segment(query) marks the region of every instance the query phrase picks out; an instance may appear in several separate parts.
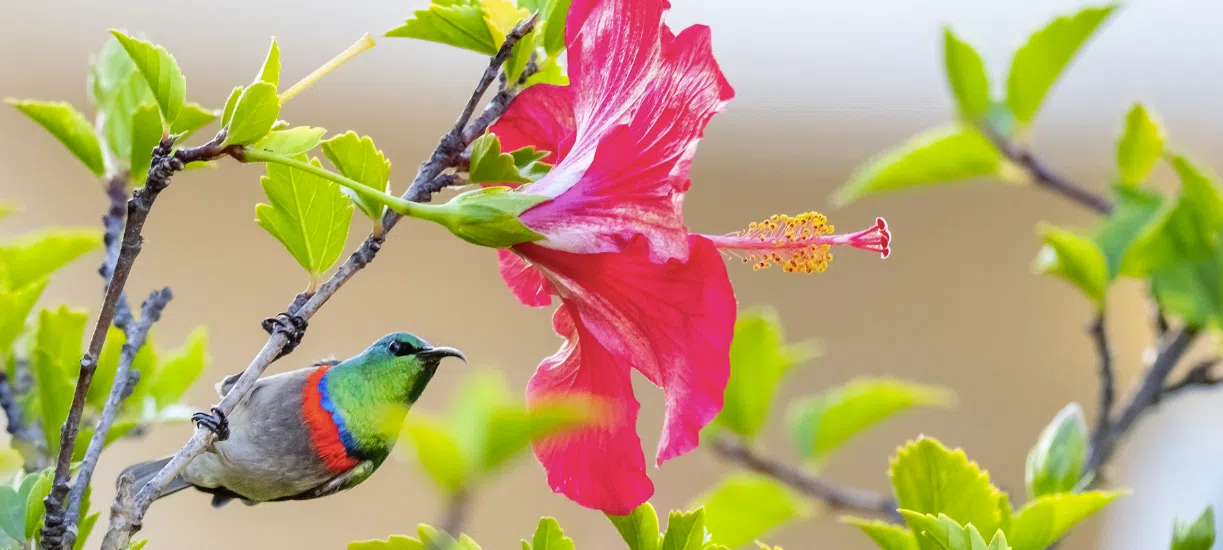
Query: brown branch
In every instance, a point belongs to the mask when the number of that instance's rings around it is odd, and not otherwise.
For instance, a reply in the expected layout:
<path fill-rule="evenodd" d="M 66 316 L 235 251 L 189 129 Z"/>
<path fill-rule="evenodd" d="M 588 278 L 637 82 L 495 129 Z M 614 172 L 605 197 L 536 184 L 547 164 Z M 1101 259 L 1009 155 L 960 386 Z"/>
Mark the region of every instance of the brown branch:
<path fill-rule="evenodd" d="M 1047 166 L 1028 149 L 1013 142 L 987 124 L 979 126 L 984 134 L 1006 158 L 1025 170 L 1030 176 L 1035 184 L 1058 194 L 1097 213 L 1106 215 L 1112 212 L 1113 204 L 1105 197 L 1089 190 L 1062 176 Z"/>
<path fill-rule="evenodd" d="M 509 101 L 491 102 L 476 122 L 469 127 L 468 122 L 480 100 L 519 40 L 533 29 L 536 19 L 532 16 L 512 30 L 486 70 L 452 130 L 445 135 L 427 162 L 422 164 L 412 184 L 404 195 L 404 199 L 426 203 L 436 189 L 434 183 L 445 170 L 453 167 L 459 157 L 470 144 L 467 135 L 479 136 L 508 107 Z M 157 474 L 126 504 L 116 501 L 113 507 L 108 529 L 102 548 L 109 550 L 123 550 L 127 548 L 133 535 L 140 529 L 143 516 L 164 487 L 215 440 L 215 433 L 201 426 L 163 469 Z M 306 322 L 350 279 L 373 260 L 381 247 L 386 235 L 400 219 L 400 215 L 388 210 L 383 218 L 383 235 L 370 235 L 337 271 L 310 296 L 298 295 L 283 316 Z M 215 409 L 228 416 L 244 400 L 267 367 L 282 355 L 290 344 L 290 336 L 280 323 L 275 325 L 268 340 Z M 240 159 L 241 151 L 226 153 Z"/>
<path fill-rule="evenodd" d="M 1170 397 L 1194 388 L 1217 386 L 1223 382 L 1223 378 L 1212 372 L 1223 359 L 1216 356 L 1199 362 L 1192 367 L 1183 378 L 1165 387 L 1161 397 Z"/>
<path fill-rule="evenodd" d="M 1098 407 L 1096 424 L 1092 432 L 1092 448 L 1099 448 L 1110 431 L 1112 413 L 1116 395 L 1114 370 L 1112 364 L 1112 355 L 1106 329 L 1104 311 L 1099 311 L 1090 328 L 1090 333 L 1095 344 L 1100 382 Z"/>
<path fill-rule="evenodd" d="M 873 491 L 838 485 L 818 477 L 810 475 L 794 467 L 758 454 L 742 443 L 730 437 L 723 436 L 712 439 L 711 449 L 722 458 L 740 465 L 752 471 L 768 476 L 837 510 L 859 512 L 879 517 L 898 524 L 904 520 L 898 511 L 898 505 L 893 498 Z"/>

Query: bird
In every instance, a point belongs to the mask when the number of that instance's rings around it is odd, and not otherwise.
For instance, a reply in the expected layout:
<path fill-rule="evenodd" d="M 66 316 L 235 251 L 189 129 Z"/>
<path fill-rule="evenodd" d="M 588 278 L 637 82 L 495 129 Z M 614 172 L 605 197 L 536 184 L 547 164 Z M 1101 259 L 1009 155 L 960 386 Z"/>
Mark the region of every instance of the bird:
<path fill-rule="evenodd" d="M 248 506 L 263 502 L 316 499 L 350 489 L 370 477 L 390 454 L 395 438 L 409 408 L 417 401 L 435 374 L 441 360 L 450 357 L 467 360 L 456 348 L 433 346 L 411 333 L 397 332 L 383 336 L 359 354 L 343 361 L 325 360 L 315 362 L 312 366 L 259 379 L 247 398 L 227 418 L 214 408 L 212 416 L 200 412 L 195 420 L 219 434 L 216 442 L 193 460 L 156 495 L 159 499 L 191 487 L 212 495 L 212 505 L 218 508 L 237 498 Z M 120 481 L 129 475 L 141 488 L 174 457 L 170 457 L 131 465 L 120 474 Z M 223 399 L 240 375 L 224 378 L 215 388 Z"/>

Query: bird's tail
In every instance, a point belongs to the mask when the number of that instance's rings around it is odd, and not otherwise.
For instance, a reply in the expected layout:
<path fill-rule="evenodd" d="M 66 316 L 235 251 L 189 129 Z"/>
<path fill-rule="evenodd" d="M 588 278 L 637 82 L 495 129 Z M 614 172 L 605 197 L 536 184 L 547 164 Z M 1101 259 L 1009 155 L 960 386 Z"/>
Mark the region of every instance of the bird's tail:
<path fill-rule="evenodd" d="M 123 470 L 119 479 L 130 474 L 135 482 L 133 486 L 135 491 L 140 491 L 174 456 L 164 458 L 132 465 Z M 192 486 L 180 476 L 175 476 L 155 498 L 161 498 Z"/>

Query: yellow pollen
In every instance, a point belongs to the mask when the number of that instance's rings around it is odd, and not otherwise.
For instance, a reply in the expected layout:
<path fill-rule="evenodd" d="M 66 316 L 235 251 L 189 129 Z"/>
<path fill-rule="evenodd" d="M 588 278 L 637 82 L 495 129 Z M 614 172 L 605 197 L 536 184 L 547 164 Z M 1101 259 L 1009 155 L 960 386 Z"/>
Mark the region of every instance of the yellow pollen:
<path fill-rule="evenodd" d="M 816 273 L 825 271 L 831 258 L 830 245 L 814 242 L 816 238 L 831 233 L 834 229 L 827 221 L 825 216 L 816 212 L 806 212 L 793 217 L 783 214 L 773 215 L 763 221 L 750 223 L 745 231 L 736 232 L 733 236 L 746 240 L 742 248 L 730 247 L 728 251 L 742 259 L 746 263 L 751 261 L 753 270 L 766 269 L 776 264 L 785 272 Z M 759 242 L 761 245 L 751 245 L 750 242 Z"/>

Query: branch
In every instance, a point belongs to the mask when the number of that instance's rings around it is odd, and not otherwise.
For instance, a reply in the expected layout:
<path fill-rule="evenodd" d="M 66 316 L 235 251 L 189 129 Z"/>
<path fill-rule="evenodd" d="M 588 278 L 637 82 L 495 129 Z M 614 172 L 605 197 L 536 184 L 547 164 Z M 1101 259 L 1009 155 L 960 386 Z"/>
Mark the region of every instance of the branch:
<path fill-rule="evenodd" d="M 171 176 L 190 162 L 215 159 L 226 153 L 227 148 L 223 148 L 224 134 L 220 133 L 210 142 L 198 148 L 173 150 L 176 136 L 165 137 L 153 151 L 152 160 L 144 187 L 135 191 L 131 199 L 126 202 L 126 220 L 119 248 L 112 268 L 104 266 L 101 273 L 110 275 L 101 309 L 86 352 L 80 361 L 80 369 L 68 415 L 61 429 L 61 443 L 56 461 L 54 478 L 51 490 L 45 500 L 45 524 L 42 534 L 42 547 L 49 550 L 61 548 L 66 521 L 65 506 L 69 490 L 70 468 L 88 391 L 97 366 L 97 361 L 110 327 L 117 317 L 124 322 L 130 318 L 130 308 L 119 306 L 129 274 L 142 246 L 142 230 L 153 205 L 160 193 L 169 185 Z M 113 201 L 117 198 L 116 180 L 112 179 L 108 189 Z M 106 220 L 108 234 L 112 231 L 114 217 L 109 211 Z M 115 245 L 113 235 L 108 247 L 108 258 Z"/>
<path fill-rule="evenodd" d="M 48 459 L 45 444 L 45 440 L 39 430 L 26 420 L 21 405 L 17 400 L 18 391 L 15 384 L 10 380 L 7 372 L 0 371 L 0 407 L 3 411 L 7 419 L 6 431 L 10 434 L 14 447 L 21 447 L 29 450 L 24 455 L 30 463 L 26 465 L 26 471 L 38 471 L 44 468 Z M 20 372 L 26 368 L 25 361 L 18 359 L 16 372 Z"/>
<path fill-rule="evenodd" d="M 796 468 L 757 454 L 751 449 L 730 437 L 723 436 L 713 439 L 711 447 L 714 452 L 726 460 L 737 463 L 750 470 L 770 477 L 796 490 L 821 501 L 831 508 L 844 511 L 855 511 L 883 518 L 894 523 L 899 523 L 904 520 L 897 511 L 898 505 L 893 498 L 869 490 L 841 486 L 817 477 L 809 475 Z"/>
<path fill-rule="evenodd" d="M 1110 430 L 1112 413 L 1115 401 L 1115 375 L 1112 364 L 1112 355 L 1106 329 L 1104 312 L 1100 311 L 1089 329 L 1095 343 L 1098 365 L 1098 373 L 1100 378 L 1099 401 L 1096 424 L 1093 430 L 1091 440 L 1093 449 L 1101 447 Z"/>
<path fill-rule="evenodd" d="M 1113 204 L 1106 198 L 1083 187 L 1053 171 L 1042 162 L 1028 149 L 1014 143 L 987 124 L 983 124 L 980 129 L 986 136 L 1007 159 L 1024 169 L 1031 177 L 1034 183 L 1056 193 L 1098 213 L 1106 215 L 1112 212 Z"/>
<path fill-rule="evenodd" d="M 1217 356 L 1201 361 L 1194 365 L 1182 379 L 1164 388 L 1162 397 L 1168 397 L 1179 394 L 1192 388 L 1216 386 L 1223 382 L 1223 377 L 1213 374 L 1213 370 L 1223 359 Z"/>
<path fill-rule="evenodd" d="M 445 135 L 429 159 L 421 167 L 403 198 L 418 202 L 427 202 L 439 188 L 434 183 L 445 170 L 454 166 L 471 141 L 486 131 L 489 124 L 503 113 L 509 104 L 509 99 L 490 103 L 474 125 L 467 126 L 475 108 L 520 39 L 534 28 L 536 18 L 532 15 L 508 34 L 498 53 L 494 56 L 451 131 Z M 134 534 L 140 529 L 144 514 L 169 481 L 181 473 L 187 465 L 213 443 L 216 434 L 201 426 L 163 469 L 157 474 L 126 503 L 115 500 L 103 548 L 110 550 L 125 550 Z M 290 305 L 284 316 L 306 322 L 349 280 L 375 258 L 389 232 L 402 216 L 388 209 L 383 218 L 383 234 L 370 235 L 337 271 L 311 295 L 298 295 Z M 283 324 L 273 326 L 270 337 L 233 386 L 216 407 L 222 414 L 229 415 L 249 394 L 258 379 L 271 363 L 292 349 L 288 332 Z M 223 152 L 240 159 L 241 152 Z"/>
<path fill-rule="evenodd" d="M 1194 327 L 1184 327 L 1169 338 L 1165 338 L 1160 351 L 1144 374 L 1138 388 L 1118 416 L 1100 436 L 1097 443 L 1093 444 L 1084 469 L 1084 478 L 1091 476 L 1095 477 L 1101 467 L 1111 459 L 1118 443 L 1147 409 L 1155 405 L 1165 393 L 1165 383 L 1169 375 L 1200 331 Z"/>

